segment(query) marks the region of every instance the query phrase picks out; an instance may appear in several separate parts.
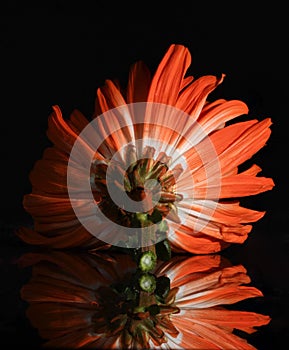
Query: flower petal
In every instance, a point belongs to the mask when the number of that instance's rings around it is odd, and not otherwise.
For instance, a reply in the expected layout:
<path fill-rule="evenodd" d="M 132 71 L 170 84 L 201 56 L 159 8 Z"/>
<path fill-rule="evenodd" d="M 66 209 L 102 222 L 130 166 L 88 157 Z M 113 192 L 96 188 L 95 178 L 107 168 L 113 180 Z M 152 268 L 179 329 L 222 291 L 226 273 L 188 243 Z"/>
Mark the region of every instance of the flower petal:
<path fill-rule="evenodd" d="M 173 221 L 169 224 L 174 233 L 169 234 L 168 238 L 175 247 L 194 253 L 203 254 L 219 251 L 213 249 L 222 249 L 229 245 L 227 243 L 243 243 L 247 238 L 252 229 L 252 225 L 245 225 L 241 224 L 229 225 L 228 224 L 205 220 L 197 216 L 187 216 L 185 224 L 177 225 Z"/>
<path fill-rule="evenodd" d="M 56 307 L 52 307 L 51 302 L 40 302 L 34 303 L 35 300 L 31 299 L 32 303 L 27 311 L 27 315 L 33 326 L 47 331 L 50 327 L 52 332 L 57 334 L 60 331 L 67 333 L 67 329 L 70 333 L 77 332 L 82 328 L 90 328 L 91 324 L 91 319 L 96 310 L 90 309 L 83 309 L 75 307 L 76 304 L 71 305 L 71 306 L 59 303 Z M 36 288 L 36 284 L 34 287 Z"/>
<path fill-rule="evenodd" d="M 218 305 L 233 304 L 240 301 L 248 298 L 264 296 L 258 289 L 253 287 L 241 286 L 228 286 L 223 286 L 219 288 L 201 292 L 193 294 L 189 294 L 186 296 L 178 298 L 177 302 L 177 306 L 182 309 L 191 308 L 207 308 Z M 180 289 L 180 295 L 182 292 Z"/>
<path fill-rule="evenodd" d="M 72 130 L 74 130 L 76 134 L 79 134 L 89 123 L 89 122 L 86 118 L 79 110 L 75 109 L 71 114 L 69 119 L 68 122 L 68 123 Z"/>
<path fill-rule="evenodd" d="M 219 161 L 223 174 L 230 173 L 231 170 L 249 159 L 265 145 L 271 133 L 270 127 L 271 123 L 270 117 L 263 120 L 263 121 L 255 123 L 253 121 L 238 123 L 217 131 L 210 137 L 219 156 Z"/>
<path fill-rule="evenodd" d="M 204 337 L 198 335 L 192 329 L 192 324 L 191 320 L 181 320 L 177 317 L 172 317 L 175 326 L 179 331 L 181 335 L 180 337 L 174 338 L 168 335 L 168 349 L 183 349 L 198 350 L 202 349 L 211 350 L 220 350 L 220 348 L 213 342 Z"/>
<path fill-rule="evenodd" d="M 200 322 L 191 324 L 190 328 L 187 327 L 189 320 L 185 317 L 179 317 L 173 316 L 174 321 L 176 324 L 178 329 L 183 329 L 184 334 L 188 333 L 188 339 L 192 333 L 193 334 L 201 338 L 206 340 L 209 344 L 205 349 L 230 349 L 251 350 L 255 349 L 252 345 L 248 344 L 246 340 L 235 335 L 219 327 L 213 326 L 209 324 L 203 324 Z"/>
<path fill-rule="evenodd" d="M 54 160 L 41 159 L 36 162 L 30 174 L 30 180 L 33 187 L 34 194 L 36 192 L 55 194 L 68 195 L 67 182 L 67 162 L 61 162 Z"/>
<path fill-rule="evenodd" d="M 153 77 L 150 88 L 148 96 L 148 102 L 152 102 L 165 104 L 170 105 L 175 105 L 180 91 L 183 85 L 183 79 L 186 72 L 191 62 L 191 57 L 188 49 L 181 45 L 171 45 L 160 63 Z"/>
<path fill-rule="evenodd" d="M 271 190 L 274 186 L 274 182 L 271 178 L 250 176 L 248 175 L 239 174 L 232 176 L 224 177 L 222 180 L 220 198 L 227 198 L 242 197 L 259 194 L 260 193 Z M 200 187 L 196 191 L 196 196 L 198 197 L 202 191 Z"/>
<path fill-rule="evenodd" d="M 51 303 L 49 302 L 60 303 L 64 303 L 71 304 L 72 307 L 78 304 L 84 304 L 89 306 L 92 301 L 94 301 L 95 293 L 86 288 L 74 285 L 68 282 L 61 280 L 56 283 L 54 282 L 53 278 L 45 276 L 46 277 L 40 277 L 38 276 L 36 281 L 32 281 L 27 285 L 24 286 L 21 291 L 21 295 L 24 300 L 29 300 L 30 303 L 38 302 Z M 46 288 L 42 287 L 46 286 Z"/>
<path fill-rule="evenodd" d="M 111 158 L 115 152 L 119 151 L 123 146 L 135 139 L 133 122 L 131 114 L 121 93 L 111 80 L 106 80 L 105 85 L 97 90 L 97 100 L 103 115 L 99 116 L 94 119 L 93 125 L 101 140 L 103 140 L 103 144 L 98 148 L 99 152 L 107 158 Z"/>
<path fill-rule="evenodd" d="M 89 329 L 81 329 L 76 332 L 70 332 L 60 337 L 55 338 L 50 340 L 44 344 L 44 347 L 48 349 L 74 349 L 91 346 L 97 339 L 101 338 L 101 336 L 94 332 L 93 326 Z"/>
<path fill-rule="evenodd" d="M 71 200 L 67 197 L 58 197 L 46 196 L 35 194 L 30 194 L 24 196 L 23 204 L 25 208 L 34 218 L 37 222 L 45 224 L 62 223 L 64 224 L 60 227 L 66 227 L 73 226 L 79 221 L 75 215 L 74 210 L 71 204 Z M 78 208 L 79 217 L 88 217 L 95 214 L 94 209 L 90 204 L 90 202 L 84 198 L 76 200 L 73 204 L 74 208 Z"/>
<path fill-rule="evenodd" d="M 258 221 L 260 219 L 264 216 L 265 212 L 258 211 L 250 209 L 240 206 L 238 201 L 217 202 L 210 200 L 207 199 L 203 200 L 195 200 L 187 201 L 189 200 L 184 200 L 178 203 L 178 210 L 185 213 L 186 215 L 195 216 L 199 218 L 202 216 L 204 220 L 213 221 L 217 223 L 222 223 L 228 225 L 233 225 L 241 223 L 246 223 Z"/>
<path fill-rule="evenodd" d="M 222 261 L 220 255 L 213 255 L 185 257 L 181 255 L 177 255 L 165 264 L 162 264 L 156 269 L 155 274 L 159 275 L 166 274 L 174 284 L 175 286 L 179 283 L 176 282 L 187 276 L 195 273 L 199 273 L 211 270 L 212 269 L 220 267 L 221 263 L 221 260 L 223 265 L 224 259 L 223 257 Z"/>
<path fill-rule="evenodd" d="M 53 111 L 48 120 L 48 127 L 47 134 L 48 138 L 52 141 L 57 148 L 69 154 L 78 135 L 70 128 L 64 120 L 60 109 L 57 105 L 53 107 Z"/>
<path fill-rule="evenodd" d="M 173 223 L 170 222 L 171 230 L 168 236 L 169 241 L 170 241 L 172 246 L 172 250 L 176 252 L 184 252 L 184 251 L 196 254 L 203 254 L 214 253 L 226 248 L 229 244 L 217 238 L 200 233 L 194 234 L 193 233 L 192 229 L 188 228 L 184 226 L 179 226 L 175 228 Z"/>
<path fill-rule="evenodd" d="M 213 269 L 212 271 L 208 270 L 204 272 L 198 273 L 192 273 L 185 276 L 181 279 L 177 279 L 172 282 L 172 287 L 180 287 L 176 300 L 177 304 L 180 300 L 184 300 L 187 298 L 194 297 L 194 293 L 200 293 L 200 295 L 203 290 L 205 292 L 214 291 L 225 286 L 227 289 L 231 286 L 237 286 L 241 284 L 246 284 L 250 282 L 250 277 L 246 274 L 246 270 L 241 264 L 236 266 L 224 267 L 215 268 L 215 272 Z"/>
<path fill-rule="evenodd" d="M 226 122 L 231 120 L 237 117 L 248 113 L 248 107 L 244 102 L 236 100 L 232 100 L 230 101 L 226 101 L 221 104 L 217 105 L 213 108 L 212 108 L 206 113 L 203 112 L 198 120 L 198 122 L 202 127 L 205 133 L 208 135 L 215 130 L 225 125 Z"/>
<path fill-rule="evenodd" d="M 86 247 L 106 247 L 107 244 L 94 238 L 90 233 L 81 226 L 79 226 L 66 232 L 58 232 L 57 235 L 50 237 L 40 233 L 27 227 L 22 227 L 18 229 L 16 233 L 19 238 L 25 242 L 32 245 L 43 246 L 60 249 L 67 248 L 72 248 L 81 246 Z"/>
<path fill-rule="evenodd" d="M 59 106 L 53 106 L 53 113 L 49 117 L 48 121 L 48 125 L 47 136 L 55 146 L 57 148 L 65 153 L 70 154 L 76 140 L 78 139 L 82 146 L 82 153 L 92 159 L 95 154 L 95 150 L 88 145 L 88 143 L 78 137 L 78 135 L 68 124 L 63 118 Z"/>
<path fill-rule="evenodd" d="M 217 308 L 210 308 L 208 309 L 204 309 L 186 310 L 185 313 L 186 317 L 190 318 L 194 322 L 193 320 L 201 320 L 202 322 L 211 324 L 219 327 L 223 327 L 229 329 L 238 329 L 248 333 L 252 333 L 256 331 L 255 327 L 263 326 L 268 324 L 271 320 L 269 316 L 247 311 L 241 311 L 229 310 Z"/>
<path fill-rule="evenodd" d="M 225 75 L 223 74 L 220 78 L 210 75 L 204 76 L 197 79 L 191 84 L 181 92 L 175 105 L 175 107 L 181 110 L 188 115 L 192 116 L 192 121 L 196 121 L 200 114 L 208 96 L 224 79 Z"/>
<path fill-rule="evenodd" d="M 132 65 L 131 70 L 130 68 L 127 90 L 127 102 L 130 103 L 144 102 L 147 101 L 148 94 L 151 81 L 151 74 L 149 70 L 145 64 L 141 60 Z"/>
<path fill-rule="evenodd" d="M 115 108 L 126 104 L 126 103 L 120 91 L 116 86 L 111 80 L 107 79 L 105 82 L 105 85 L 100 88 L 98 88 L 97 93 L 97 100 L 99 104 L 102 113 L 104 113 L 110 110 Z"/>

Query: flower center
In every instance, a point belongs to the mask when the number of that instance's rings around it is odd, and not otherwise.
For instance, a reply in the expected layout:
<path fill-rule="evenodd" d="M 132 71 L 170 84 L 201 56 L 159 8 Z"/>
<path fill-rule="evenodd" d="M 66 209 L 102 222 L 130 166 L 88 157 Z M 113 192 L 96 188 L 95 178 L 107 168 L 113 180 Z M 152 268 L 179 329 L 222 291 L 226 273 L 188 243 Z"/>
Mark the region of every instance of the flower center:
<path fill-rule="evenodd" d="M 91 181 L 92 191 L 100 209 L 104 215 L 112 221 L 124 227 L 144 227 L 159 223 L 166 218 L 179 223 L 180 221 L 177 211 L 176 201 L 177 202 L 182 200 L 182 195 L 176 192 L 176 180 L 183 170 L 180 165 L 175 166 L 171 171 L 169 167 L 170 158 L 163 153 L 156 159 L 147 156 L 148 152 L 151 156 L 155 151 L 152 147 L 147 147 L 142 158 L 131 162 L 131 159 L 136 159 L 136 153 L 131 148 L 125 152 L 130 158 L 129 166 L 123 171 L 124 166 L 114 160 L 108 160 L 104 162 L 94 162 L 91 168 Z M 131 203 L 135 203 L 135 210 L 126 207 L 126 197 Z M 109 192 L 108 184 L 113 184 L 113 193 Z M 115 198 L 119 199 L 116 204 Z"/>

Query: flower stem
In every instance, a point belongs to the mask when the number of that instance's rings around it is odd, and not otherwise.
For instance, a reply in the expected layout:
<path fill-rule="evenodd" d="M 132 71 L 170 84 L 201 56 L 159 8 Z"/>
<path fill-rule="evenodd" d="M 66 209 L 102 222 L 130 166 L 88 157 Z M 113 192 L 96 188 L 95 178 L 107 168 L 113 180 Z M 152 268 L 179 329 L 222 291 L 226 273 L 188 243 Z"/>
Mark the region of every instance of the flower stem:
<path fill-rule="evenodd" d="M 151 244 L 156 241 L 156 229 L 157 225 L 150 223 L 148 219 L 148 215 L 144 213 L 138 213 L 137 216 L 141 226 L 143 229 L 142 241 L 142 245 L 141 249 L 142 253 L 143 254 L 147 252 L 152 252 L 156 257 L 156 251 L 155 244 Z M 146 291 L 140 291 L 139 306 L 141 308 L 149 307 L 149 306 L 154 304 L 156 303 L 156 299 L 154 293 L 150 293 Z"/>
<path fill-rule="evenodd" d="M 137 217 L 140 223 L 140 225 L 143 230 L 142 238 L 141 242 L 142 244 L 141 249 L 142 253 L 149 251 L 152 251 L 155 255 L 156 253 L 155 244 L 152 243 L 157 241 L 156 240 L 156 225 L 150 222 L 148 218 L 148 214 L 144 213 L 137 213 Z"/>

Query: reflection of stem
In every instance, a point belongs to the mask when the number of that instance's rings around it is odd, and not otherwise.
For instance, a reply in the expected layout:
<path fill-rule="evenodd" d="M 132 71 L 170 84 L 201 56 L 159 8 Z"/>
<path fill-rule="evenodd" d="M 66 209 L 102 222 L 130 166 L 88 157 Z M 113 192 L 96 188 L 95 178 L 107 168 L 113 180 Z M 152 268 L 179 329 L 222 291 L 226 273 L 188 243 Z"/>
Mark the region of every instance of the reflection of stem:
<path fill-rule="evenodd" d="M 150 293 L 143 291 L 140 292 L 139 301 L 139 307 L 143 308 L 151 305 L 156 304 L 156 302 L 155 295 L 152 293 Z"/>

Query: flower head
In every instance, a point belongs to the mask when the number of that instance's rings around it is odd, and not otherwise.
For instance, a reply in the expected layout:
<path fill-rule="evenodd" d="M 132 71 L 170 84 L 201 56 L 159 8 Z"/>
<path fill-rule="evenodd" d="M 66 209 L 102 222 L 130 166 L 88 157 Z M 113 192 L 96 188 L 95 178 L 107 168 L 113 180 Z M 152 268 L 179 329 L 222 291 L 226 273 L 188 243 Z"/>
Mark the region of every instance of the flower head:
<path fill-rule="evenodd" d="M 242 265 L 233 266 L 219 256 L 207 255 L 190 257 L 178 256 L 167 262 L 159 263 L 151 273 L 151 277 L 155 279 L 156 286 L 154 290 L 145 291 L 140 288 L 139 281 L 146 273 L 142 274 L 138 269 L 136 264 L 128 255 L 114 254 L 79 254 L 55 251 L 49 254 L 41 253 L 30 253 L 19 259 L 22 265 L 33 265 L 33 273 L 31 279 L 22 287 L 21 296 L 28 304 L 27 314 L 33 326 L 37 328 L 47 348 L 63 348 L 70 349 L 82 347 L 102 349 L 229 349 L 254 349 L 246 340 L 233 333 L 235 329 L 248 333 L 256 331 L 258 327 L 268 324 L 270 317 L 249 311 L 228 310 L 225 306 L 249 298 L 261 297 L 263 293 L 251 286 L 245 286 L 251 281 Z"/>
<path fill-rule="evenodd" d="M 123 89 L 115 82 L 108 80 L 97 91 L 94 115 L 90 123 L 79 111 L 74 110 L 69 119 L 63 119 L 59 106 L 54 106 L 49 122 L 47 135 L 54 145 L 45 151 L 42 159 L 37 162 L 31 174 L 32 192 L 24 197 L 24 207 L 34 218 L 34 231 L 24 227 L 17 232 L 25 242 L 59 248 L 80 246 L 104 248 L 108 245 L 114 245 L 132 248 L 154 244 L 168 237 L 173 250 L 204 254 L 219 251 L 232 243 L 243 243 L 252 229 L 252 223 L 261 219 L 265 212 L 241 207 L 240 200 L 244 197 L 271 190 L 274 185 L 272 179 L 257 175 L 262 169 L 255 164 L 240 172 L 238 167 L 249 159 L 265 145 L 270 135 L 271 119 L 241 121 L 234 124 L 230 123 L 234 118 L 248 113 L 248 107 L 241 101 L 219 99 L 211 102 L 207 97 L 224 80 L 224 75 L 217 77 L 209 75 L 195 79 L 185 74 L 192 61 L 188 49 L 181 45 L 170 45 L 153 76 L 142 62 L 135 63 L 130 70 L 127 87 Z"/>

